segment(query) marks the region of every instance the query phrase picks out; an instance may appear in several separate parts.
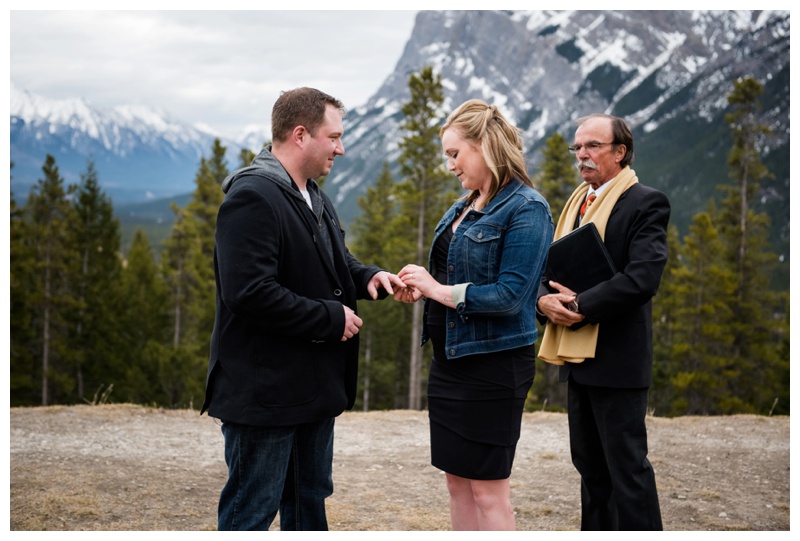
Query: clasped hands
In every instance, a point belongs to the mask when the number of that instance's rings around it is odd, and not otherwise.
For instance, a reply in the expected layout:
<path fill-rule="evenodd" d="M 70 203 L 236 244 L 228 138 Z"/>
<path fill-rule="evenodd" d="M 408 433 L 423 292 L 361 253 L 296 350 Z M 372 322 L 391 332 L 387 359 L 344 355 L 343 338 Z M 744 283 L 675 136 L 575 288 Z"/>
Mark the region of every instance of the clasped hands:
<path fill-rule="evenodd" d="M 538 310 L 548 318 L 552 323 L 568 327 L 583 320 L 585 316 L 584 315 L 573 311 L 568 308 L 569 304 L 576 299 L 576 293 L 555 281 L 550 281 L 549 284 L 557 292 L 550 294 L 541 296 L 538 300 L 537 305 Z"/>
<path fill-rule="evenodd" d="M 417 301 L 438 284 L 425 268 L 417 265 L 409 264 L 402 268 L 397 275 L 382 271 L 373 276 L 368 286 L 368 291 L 373 299 L 377 299 L 377 289 L 382 286 L 396 300 L 401 302 L 412 303 Z"/>
<path fill-rule="evenodd" d="M 398 278 L 402 281 L 405 287 L 397 289 L 393 296 L 396 301 L 408 303 L 413 303 L 425 296 L 431 296 L 432 288 L 440 284 L 436 281 L 425 268 L 417 265 L 409 264 L 404 267 L 398 274 Z"/>
<path fill-rule="evenodd" d="M 369 293 L 373 299 L 377 299 L 379 287 L 383 287 L 397 301 L 408 303 L 413 303 L 424 297 L 432 297 L 436 287 L 442 287 L 430 274 L 425 268 L 417 265 L 408 264 L 396 275 L 383 271 L 376 274 L 370 281 L 367 288 Z M 585 315 L 569 310 L 568 305 L 576 298 L 576 294 L 568 288 L 556 282 L 551 281 L 550 286 L 557 292 L 540 297 L 537 304 L 538 310 L 547 317 L 551 322 L 568 327 L 583 320 Z M 344 305 L 346 320 L 345 330 L 341 341 L 345 341 L 356 335 L 364 322 L 349 308 Z"/>

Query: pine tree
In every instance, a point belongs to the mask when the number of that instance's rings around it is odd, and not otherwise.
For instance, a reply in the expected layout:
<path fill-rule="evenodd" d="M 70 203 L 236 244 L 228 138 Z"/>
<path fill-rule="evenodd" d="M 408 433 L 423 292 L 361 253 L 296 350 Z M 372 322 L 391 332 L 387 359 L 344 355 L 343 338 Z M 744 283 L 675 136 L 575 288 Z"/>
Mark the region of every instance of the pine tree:
<path fill-rule="evenodd" d="M 31 228 L 25 219 L 25 207 L 18 207 L 12 191 L 10 205 L 9 250 L 10 319 L 9 329 L 10 371 L 10 396 L 11 406 L 32 405 L 40 398 L 39 390 L 41 385 L 37 376 L 39 372 L 38 364 L 41 360 L 37 346 L 37 334 L 33 325 L 32 301 L 35 294 L 35 281 L 36 258 L 30 238 Z"/>
<path fill-rule="evenodd" d="M 669 224 L 667 233 L 668 257 L 657 294 L 653 301 L 653 382 L 649 395 L 650 409 L 656 414 L 669 414 L 674 396 L 671 381 L 677 370 L 676 366 L 681 360 L 673 358 L 674 330 L 679 321 L 676 315 L 680 310 L 682 300 L 678 291 L 684 285 L 678 278 L 683 267 L 684 255 L 678 228 L 673 224 Z"/>
<path fill-rule="evenodd" d="M 444 98 L 440 75 L 434 75 L 432 67 L 424 67 L 418 74 L 412 73 L 409 79 L 410 100 L 402 109 L 404 117 L 401 127 L 407 134 L 399 143 L 400 154 L 399 161 L 403 179 L 397 191 L 401 212 L 398 218 L 402 230 L 408 231 L 412 244 L 407 252 L 408 262 L 426 267 L 429 247 L 433 237 L 433 229 L 454 198 L 454 182 L 444 168 L 438 135 L 441 108 Z M 409 409 L 422 409 L 422 386 L 423 372 L 422 351 L 420 347 L 420 327 L 423 305 L 419 302 L 412 305 L 411 353 L 409 371 Z"/>
<path fill-rule="evenodd" d="M 120 298 L 125 299 L 125 309 L 117 313 L 118 327 L 125 361 L 122 373 L 117 373 L 115 395 L 128 403 L 169 405 L 169 401 L 158 382 L 159 378 L 160 354 L 166 355 L 167 346 L 171 344 L 171 329 L 167 286 L 154 257 L 150 243 L 142 230 L 137 229 L 134 234 L 129 252 L 124 262 L 120 283 Z"/>
<path fill-rule="evenodd" d="M 728 355 L 733 338 L 730 332 L 732 313 L 730 303 L 736 292 L 736 278 L 723 261 L 724 246 L 712 219 L 714 213 L 712 204 L 712 210 L 695 215 L 683 248 L 684 266 L 672 269 L 671 288 L 676 299 L 671 303 L 674 307 L 671 350 L 670 355 L 674 364 L 671 377 L 673 399 L 668 413 L 672 415 L 701 415 L 731 413 L 730 382 L 740 376 L 730 364 Z"/>
<path fill-rule="evenodd" d="M 242 148 L 239 153 L 238 156 L 239 161 L 238 166 L 240 168 L 245 167 L 251 165 L 256 156 L 256 154 L 249 149 L 245 148 Z"/>
<path fill-rule="evenodd" d="M 75 385 L 64 357 L 68 349 L 65 310 L 74 302 L 67 281 L 70 254 L 68 248 L 67 227 L 72 209 L 67 198 L 68 194 L 54 157 L 48 154 L 42 169 L 44 175 L 31 190 L 26 208 L 30 246 L 35 256 L 35 263 L 32 268 L 36 282 L 29 300 L 34 325 L 40 330 L 37 339 L 40 349 L 39 357 L 41 364 L 41 405 L 48 405 L 67 395 Z"/>
<path fill-rule="evenodd" d="M 363 392 L 358 405 L 365 411 L 372 409 L 392 409 L 398 406 L 396 400 L 400 394 L 395 385 L 407 381 L 407 374 L 401 371 L 403 366 L 397 363 L 398 355 L 402 351 L 402 358 L 408 358 L 409 351 L 407 338 L 410 330 L 409 306 L 405 304 L 393 302 L 359 303 L 359 311 L 366 324 L 361 332 L 363 354 L 360 359 L 359 373 L 363 379 Z M 351 231 L 354 241 L 351 250 L 359 260 L 388 269 L 398 269 L 405 263 L 406 251 L 396 247 L 408 244 L 402 240 L 402 234 L 394 229 L 398 210 L 394 195 L 395 183 L 387 163 L 385 163 L 375 186 L 368 189 L 365 195 L 359 198 L 358 203 L 361 212 L 355 220 Z"/>
<path fill-rule="evenodd" d="M 192 222 L 198 248 L 194 253 L 196 259 L 193 264 L 197 271 L 197 280 L 192 286 L 191 298 L 195 300 L 191 304 L 192 318 L 200 348 L 205 350 L 213 327 L 215 314 L 215 283 L 213 267 L 213 260 L 217 212 L 224 196 L 221 187 L 223 181 L 229 174 L 225 157 L 226 150 L 217 138 L 214 142 L 211 158 L 207 161 L 202 159 L 196 178 L 196 188 L 192 198 L 185 210 L 187 214 L 186 220 Z"/>
<path fill-rule="evenodd" d="M 197 264 L 201 259 L 201 244 L 198 232 L 198 223 L 186 210 L 173 205 L 176 216 L 171 235 L 165 243 L 165 249 L 161 258 L 163 271 L 168 288 L 171 323 L 171 345 L 151 344 L 150 354 L 159 364 L 159 381 L 169 406 L 188 405 L 187 387 L 197 391 L 196 379 L 199 375 L 199 367 L 200 363 L 197 330 L 196 310 L 199 304 L 194 293 L 199 291 L 204 283 L 202 268 Z M 194 363 L 187 363 L 191 358 L 191 353 L 198 353 Z"/>
<path fill-rule="evenodd" d="M 88 160 L 86 172 L 81 174 L 81 181 L 72 200 L 74 211 L 68 229 L 71 250 L 75 251 L 74 267 L 70 269 L 70 281 L 76 297 L 75 311 L 69 318 L 73 326 L 70 350 L 75 368 L 77 400 L 85 401 L 84 379 L 87 374 L 92 388 L 114 384 L 108 379 L 111 366 L 120 362 L 118 344 L 114 343 L 118 331 L 114 324 L 118 310 L 125 307 L 115 304 L 121 266 L 119 256 L 120 240 L 119 221 L 114 217 L 112 202 L 100 188 L 94 161 Z"/>
<path fill-rule="evenodd" d="M 215 304 L 215 286 L 213 268 L 214 235 L 217 211 L 223 197 L 220 185 L 229 173 L 225 159 L 225 148 L 215 139 L 211 159 L 202 158 L 195 181 L 196 187 L 191 201 L 182 209 L 173 205 L 176 219 L 162 258 L 170 291 L 173 319 L 173 331 L 172 348 L 163 355 L 157 354 L 161 359 L 160 379 L 171 405 L 188 404 L 202 397 L 205 377 L 203 369 L 207 360 L 208 340 L 213 327 Z"/>
<path fill-rule="evenodd" d="M 748 278 L 747 260 L 748 218 L 756 218 L 751 215 L 749 202 L 757 190 L 759 181 L 771 176 L 761 161 L 758 146 L 761 136 L 769 133 L 769 127 L 757 120 L 760 109 L 759 97 L 763 92 L 763 86 L 757 81 L 751 78 L 745 78 L 734 81 L 734 89 L 728 97 L 728 101 L 735 109 L 726 115 L 726 120 L 730 125 L 733 135 L 734 143 L 728 158 L 731 178 L 738 184 L 738 190 L 727 187 L 722 188 L 728 193 L 727 210 L 732 214 L 738 214 L 738 232 L 734 233 L 729 227 L 727 234 L 731 237 L 735 237 L 737 246 L 733 255 L 737 267 L 740 301 L 748 294 L 746 290 Z"/>
<path fill-rule="evenodd" d="M 570 195 L 582 182 L 574 165 L 575 161 L 573 156 L 569 153 L 567 140 L 560 133 L 555 133 L 545 141 L 545 145 L 542 149 L 542 161 L 539 167 L 539 173 L 533 177 L 534 184 L 547 200 L 553 216 L 554 223 L 558 223 L 558 219 Z"/>
<path fill-rule="evenodd" d="M 784 329 L 789 324 L 782 297 L 770 289 L 771 277 L 777 263 L 777 256 L 769 251 L 768 244 L 769 216 L 754 210 L 752 203 L 758 191 L 760 181 L 771 176 L 759 157 L 765 136 L 769 134 L 769 128 L 759 120 L 760 106 L 759 98 L 764 87 L 754 79 L 745 78 L 734 81 L 734 88 L 728 99 L 733 109 L 726 117 L 733 134 L 733 144 L 728 160 L 730 175 L 736 185 L 720 187 L 724 194 L 717 220 L 726 249 L 726 258 L 737 279 L 737 294 L 731 302 L 733 313 L 730 330 L 734 339 L 729 356 L 730 369 L 737 377 L 732 383 L 731 405 L 727 409 L 736 411 L 740 402 L 743 409 L 765 412 L 770 410 L 776 397 L 783 393 L 782 388 L 788 386 L 788 381 L 782 381 L 775 375 L 783 373 L 789 359 L 778 355 Z"/>

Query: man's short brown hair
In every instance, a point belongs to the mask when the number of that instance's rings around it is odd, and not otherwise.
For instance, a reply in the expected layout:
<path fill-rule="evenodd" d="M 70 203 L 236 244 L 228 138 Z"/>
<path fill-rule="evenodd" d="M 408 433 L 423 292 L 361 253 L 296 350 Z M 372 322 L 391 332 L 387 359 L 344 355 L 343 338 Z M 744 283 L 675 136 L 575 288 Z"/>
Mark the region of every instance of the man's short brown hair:
<path fill-rule="evenodd" d="M 313 138 L 317 128 L 324 122 L 326 107 L 331 106 L 336 107 L 344 117 L 346 110 L 341 101 L 325 93 L 313 88 L 302 87 L 281 93 L 273 108 L 272 115 L 272 138 L 274 142 L 285 142 L 296 126 L 304 126 Z"/>

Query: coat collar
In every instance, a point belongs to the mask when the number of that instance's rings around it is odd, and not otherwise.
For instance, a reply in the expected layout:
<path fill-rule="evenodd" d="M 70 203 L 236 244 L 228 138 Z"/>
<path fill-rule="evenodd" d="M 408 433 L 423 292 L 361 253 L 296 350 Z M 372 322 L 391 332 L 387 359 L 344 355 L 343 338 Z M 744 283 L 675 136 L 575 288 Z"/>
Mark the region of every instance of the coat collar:
<path fill-rule="evenodd" d="M 520 180 L 513 178 L 501 188 L 492 200 L 484 207 L 480 210 L 475 211 L 484 214 L 491 214 L 499 207 L 516 194 L 524 185 Z"/>

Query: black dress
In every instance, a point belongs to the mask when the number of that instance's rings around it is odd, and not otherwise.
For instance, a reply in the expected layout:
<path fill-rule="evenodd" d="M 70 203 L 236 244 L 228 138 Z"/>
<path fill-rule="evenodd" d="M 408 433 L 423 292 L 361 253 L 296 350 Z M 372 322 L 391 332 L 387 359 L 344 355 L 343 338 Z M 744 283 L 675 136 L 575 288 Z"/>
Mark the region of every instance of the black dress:
<path fill-rule="evenodd" d="M 510 475 L 520 431 L 521 417 L 527 393 L 532 384 L 535 372 L 535 345 L 498 352 L 472 355 L 449 360 L 445 353 L 445 318 L 448 308 L 434 301 L 429 300 L 427 323 L 433 347 L 433 358 L 429 373 L 428 390 L 432 465 L 448 473 L 469 479 L 486 480 L 506 479 Z M 452 236 L 452 229 L 448 226 L 434 244 L 432 257 L 436 269 L 443 269 L 434 276 L 441 283 L 446 284 L 447 253 Z"/>

